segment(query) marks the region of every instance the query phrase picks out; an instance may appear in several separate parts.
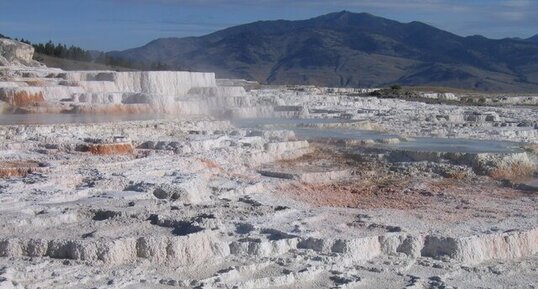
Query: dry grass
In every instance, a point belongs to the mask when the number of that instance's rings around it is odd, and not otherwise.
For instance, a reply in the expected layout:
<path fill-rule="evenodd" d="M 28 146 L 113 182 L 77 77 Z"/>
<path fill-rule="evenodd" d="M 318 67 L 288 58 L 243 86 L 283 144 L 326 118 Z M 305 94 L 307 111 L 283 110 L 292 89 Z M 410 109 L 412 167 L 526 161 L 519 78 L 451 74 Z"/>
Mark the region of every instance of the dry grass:
<path fill-rule="evenodd" d="M 446 178 L 458 180 L 462 180 L 468 177 L 468 173 L 464 171 L 451 171 L 446 174 Z"/>
<path fill-rule="evenodd" d="M 498 180 L 508 180 L 515 181 L 529 178 L 533 175 L 536 169 L 534 165 L 526 163 L 521 163 L 513 163 L 509 165 L 496 168 L 490 171 L 488 174 L 491 178 Z"/>
<path fill-rule="evenodd" d="M 460 94 L 471 93 L 477 93 L 478 91 L 470 89 L 455 88 L 451 87 L 433 86 L 405 86 L 402 88 L 409 90 L 419 92 L 443 93 L 456 93 Z"/>
<path fill-rule="evenodd" d="M 133 71 L 134 69 L 125 68 L 116 66 L 111 66 L 97 63 L 80 61 L 73 60 L 62 58 L 55 57 L 39 53 L 35 53 L 33 58 L 43 63 L 48 67 L 54 67 L 61 68 L 65 70 L 104 70 L 127 71 Z"/>

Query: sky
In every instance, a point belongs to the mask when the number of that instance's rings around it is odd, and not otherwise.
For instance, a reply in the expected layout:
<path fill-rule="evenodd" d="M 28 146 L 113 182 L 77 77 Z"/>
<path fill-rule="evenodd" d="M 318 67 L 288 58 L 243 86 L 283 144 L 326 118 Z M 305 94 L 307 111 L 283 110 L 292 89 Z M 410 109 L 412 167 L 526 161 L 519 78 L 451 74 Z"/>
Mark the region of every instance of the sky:
<path fill-rule="evenodd" d="M 516 37 L 527 38 L 538 33 L 538 0 L 0 0 L 0 33 L 8 36 L 27 39 L 33 42 L 45 42 L 49 40 L 90 49 L 107 51 L 120 50 L 141 46 L 154 39 L 164 37 L 176 37 L 199 36 L 232 26 L 262 20 L 274 20 L 278 19 L 299 20 L 339 11 L 365 12 L 403 22 L 420 21 L 463 36 L 476 35 L 483 35 L 490 38 Z"/>

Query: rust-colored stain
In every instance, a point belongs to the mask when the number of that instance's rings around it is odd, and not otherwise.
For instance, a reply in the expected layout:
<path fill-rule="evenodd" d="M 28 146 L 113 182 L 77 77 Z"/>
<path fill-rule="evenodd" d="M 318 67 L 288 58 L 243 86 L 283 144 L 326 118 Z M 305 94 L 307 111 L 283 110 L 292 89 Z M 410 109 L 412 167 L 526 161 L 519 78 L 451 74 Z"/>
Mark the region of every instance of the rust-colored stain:
<path fill-rule="evenodd" d="M 131 154 L 134 152 L 134 148 L 132 144 L 128 143 L 113 143 L 111 144 L 94 144 L 88 145 L 88 150 L 91 154 L 98 155 L 104 155 L 125 154 Z"/>
<path fill-rule="evenodd" d="M 206 168 L 213 169 L 217 169 L 221 171 L 222 171 L 222 168 L 215 162 L 211 160 L 207 159 L 200 159 L 200 161 Z"/>
<path fill-rule="evenodd" d="M 35 172 L 39 168 L 39 164 L 35 162 L 31 161 L 15 161 L 11 162 L 0 162 L 0 178 L 23 177 L 29 174 Z"/>
<path fill-rule="evenodd" d="M 42 92 L 32 93 L 30 93 L 26 91 L 19 91 L 7 99 L 7 102 L 12 105 L 19 107 L 21 107 L 33 105 L 40 103 L 44 101 L 44 97 Z"/>
<path fill-rule="evenodd" d="M 510 209 L 501 211 L 496 206 L 497 202 L 509 199 L 514 199 L 528 196 L 528 193 L 505 187 L 500 187 L 493 182 L 488 182 L 477 184 L 470 180 L 447 179 L 435 180 L 414 180 L 410 178 L 398 178 L 381 181 L 375 180 L 355 180 L 325 184 L 308 184 L 297 182 L 290 182 L 282 184 L 274 190 L 276 194 L 281 194 L 297 201 L 303 202 L 315 207 L 337 207 L 367 209 L 390 209 L 401 210 L 439 217 L 446 221 L 454 221 L 466 219 L 476 214 L 489 217 L 507 216 L 513 213 Z"/>

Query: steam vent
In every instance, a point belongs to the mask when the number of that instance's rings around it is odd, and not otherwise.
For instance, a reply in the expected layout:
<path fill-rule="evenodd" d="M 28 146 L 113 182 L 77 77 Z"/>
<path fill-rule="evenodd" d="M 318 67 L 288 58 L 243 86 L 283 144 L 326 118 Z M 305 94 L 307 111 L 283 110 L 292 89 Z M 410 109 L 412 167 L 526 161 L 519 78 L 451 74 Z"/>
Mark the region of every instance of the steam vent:
<path fill-rule="evenodd" d="M 33 60 L 33 47 L 16 41 L 0 38 L 0 288 L 446 288 L 535 288 L 538 283 L 538 96 L 483 95 L 479 105 L 469 100 L 476 96 L 457 92 L 419 91 L 411 99 L 384 97 L 387 89 L 302 86 L 273 86 L 240 79 L 216 79 L 212 72 L 159 71 L 67 71 L 47 67 Z"/>

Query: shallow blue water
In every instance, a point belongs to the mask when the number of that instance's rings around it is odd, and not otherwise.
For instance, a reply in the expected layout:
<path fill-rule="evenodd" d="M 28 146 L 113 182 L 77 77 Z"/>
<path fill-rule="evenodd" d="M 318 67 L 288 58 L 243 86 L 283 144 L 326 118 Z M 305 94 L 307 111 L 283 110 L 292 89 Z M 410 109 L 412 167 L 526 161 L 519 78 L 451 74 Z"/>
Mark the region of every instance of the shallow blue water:
<path fill-rule="evenodd" d="M 418 151 L 445 152 L 483 153 L 500 153 L 519 152 L 523 151 L 518 143 L 489 140 L 461 139 L 455 138 L 414 138 L 413 140 L 406 142 L 401 142 L 395 146 L 400 149 Z"/>
<path fill-rule="evenodd" d="M 298 138 L 310 140 L 323 139 L 352 140 L 383 139 L 399 137 L 397 135 L 374 131 L 342 128 L 309 128 L 301 127 L 302 125 L 328 123 L 351 122 L 346 120 L 326 119 L 244 119 L 233 121 L 237 126 L 245 128 L 267 125 L 276 125 L 283 128 L 293 130 Z M 518 143 L 501 141 L 451 138 L 418 137 L 407 141 L 403 141 L 397 144 L 376 144 L 375 147 L 381 148 L 414 151 L 439 152 L 481 153 L 505 153 L 522 151 Z"/>
<path fill-rule="evenodd" d="M 284 126 L 284 127 L 304 125 L 315 124 L 320 124 L 343 123 L 350 123 L 355 121 L 350 120 L 330 119 L 308 119 L 286 118 L 245 118 L 241 119 L 233 119 L 232 122 L 235 126 L 242 128 L 251 128 L 260 127 L 266 125 Z"/>

